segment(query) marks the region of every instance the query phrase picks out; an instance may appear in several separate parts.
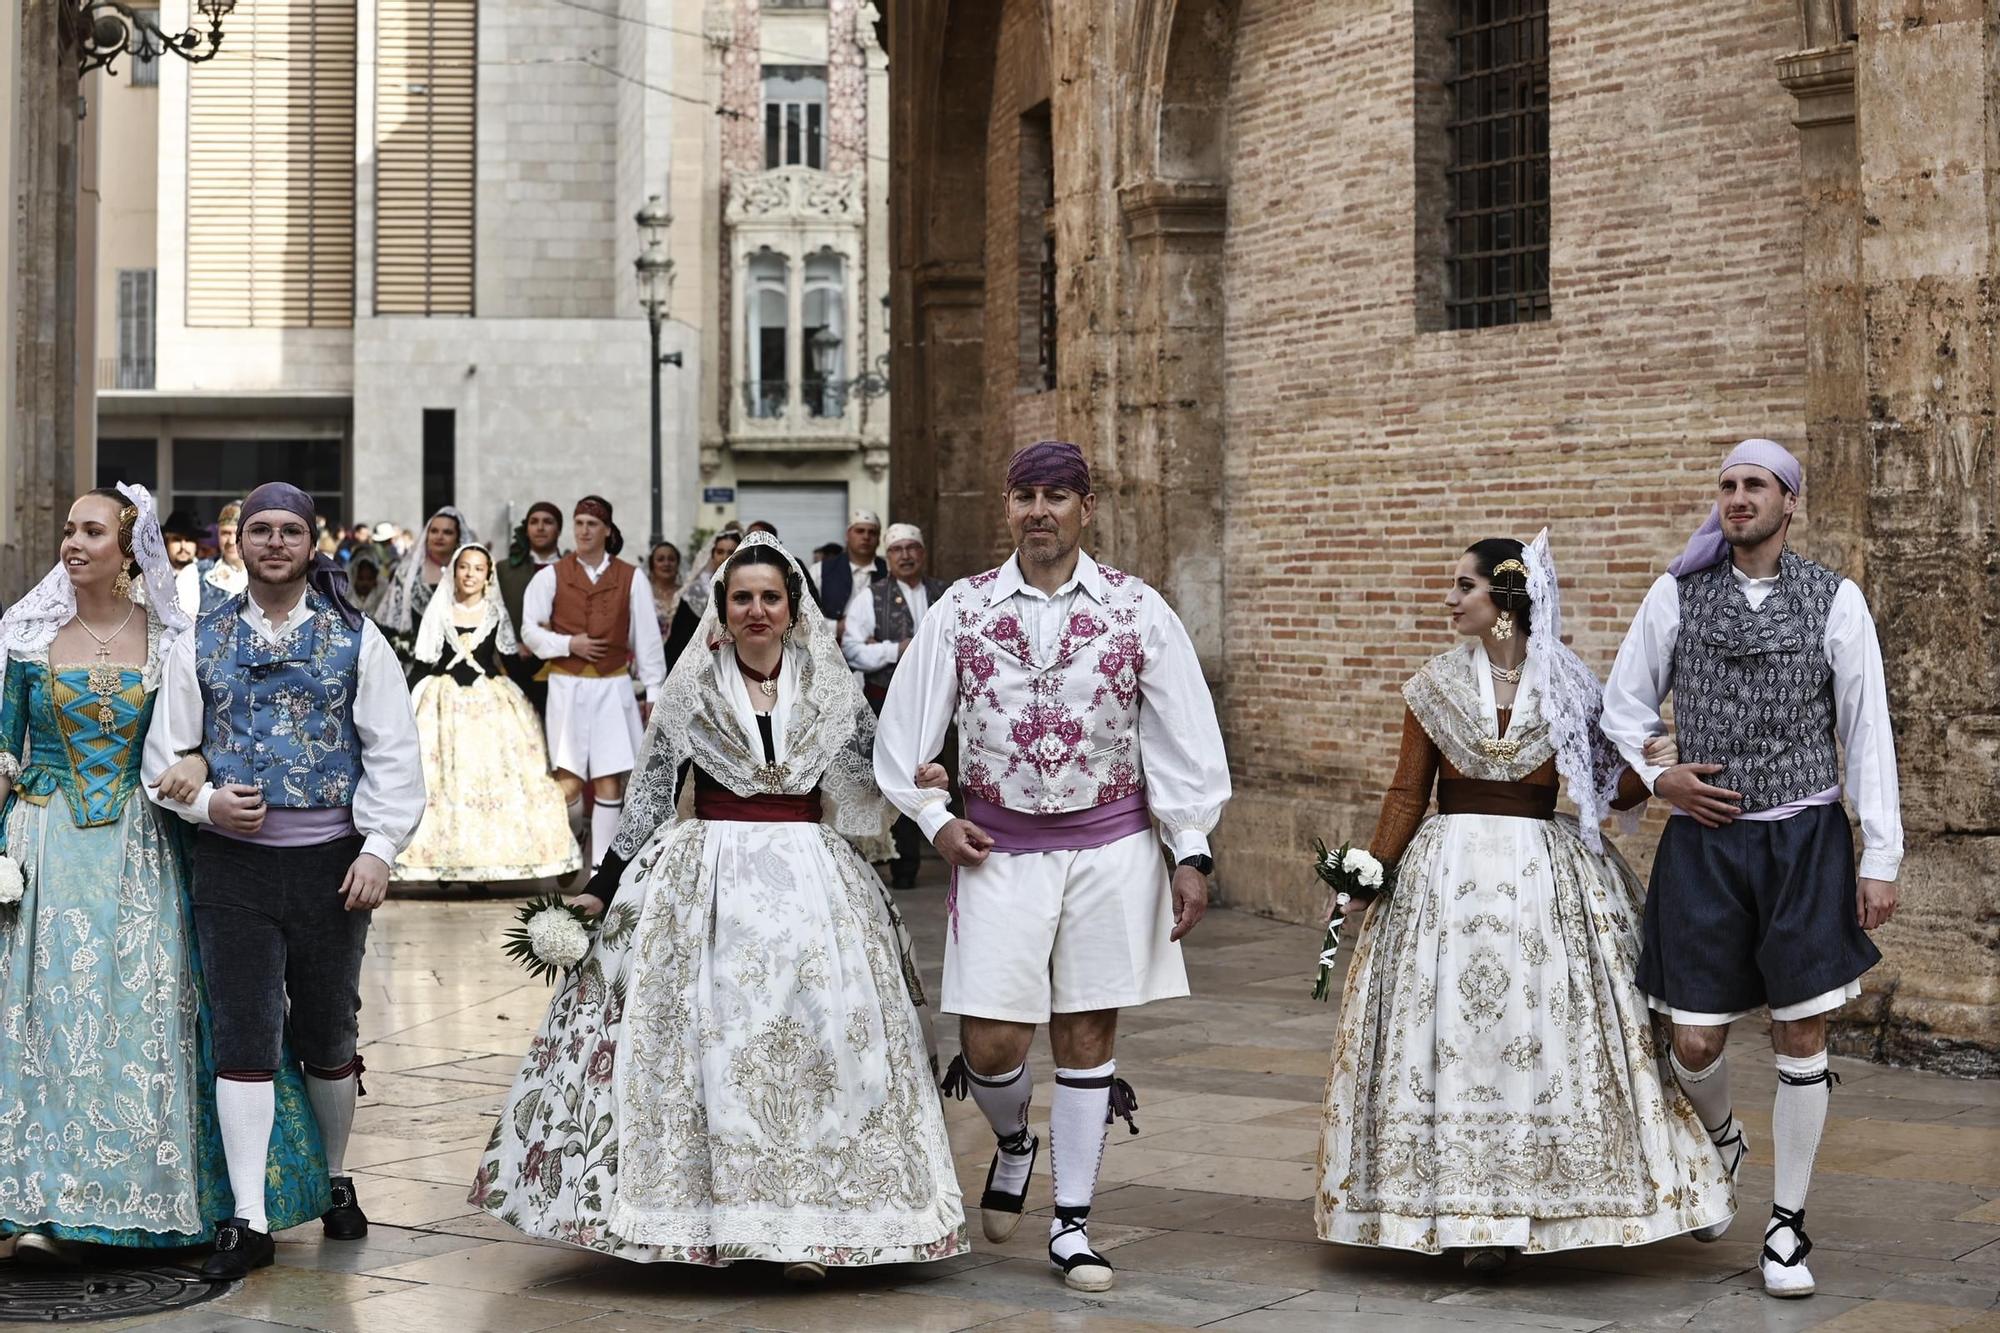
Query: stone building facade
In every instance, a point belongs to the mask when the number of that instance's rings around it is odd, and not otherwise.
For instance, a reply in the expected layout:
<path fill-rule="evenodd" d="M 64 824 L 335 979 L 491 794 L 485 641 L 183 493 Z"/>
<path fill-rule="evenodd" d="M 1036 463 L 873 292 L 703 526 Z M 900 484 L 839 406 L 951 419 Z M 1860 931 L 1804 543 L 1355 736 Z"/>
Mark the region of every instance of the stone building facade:
<path fill-rule="evenodd" d="M 1311 836 L 1366 838 L 1396 753 L 1402 680 L 1452 640 L 1441 609 L 1449 568 L 1471 540 L 1552 529 L 1574 647 L 1602 673 L 1645 589 L 1707 509 L 1716 461 L 1740 437 L 1770 435 L 1803 451 L 1810 481 L 1796 546 L 1860 581 L 1880 623 L 1899 734 L 1907 841 L 1901 915 L 1877 937 L 1887 958 L 1837 1024 L 1843 1050 L 1970 1072 L 2000 1072 L 2000 561 L 1994 450 L 1994 291 L 2000 279 L 1999 15 L 1953 0 L 1693 0 L 1667 7 L 1523 1 L 1519 13 L 1546 12 L 1546 283 L 1539 318 L 1456 328 L 1449 39 L 1471 9 L 1446 0 L 1295 4 L 1274 0 L 904 0 L 891 7 L 896 510 L 930 527 L 934 562 L 955 575 L 988 565 L 1006 549 L 996 483 L 1010 450 L 1051 433 L 1083 444 L 1099 476 L 1098 551 L 1158 584 L 1186 618 L 1220 702 L 1238 792 L 1218 838 L 1221 893 L 1229 902 L 1304 921 L 1320 909 L 1306 857 Z M 1658 818 L 1624 846 L 1643 871 Z"/>
<path fill-rule="evenodd" d="M 192 70 L 169 59 L 147 78 L 128 67 L 105 87 L 89 129 L 115 156 L 159 167 L 107 175 L 104 216 L 151 220 L 108 230 L 98 253 L 97 474 L 145 480 L 205 521 L 249 475 L 285 467 L 344 517 L 417 526 L 432 505 L 453 499 L 485 537 L 499 538 L 535 499 L 611 498 L 636 559 L 650 523 L 649 339 L 633 264 L 643 244 L 633 216 L 656 193 L 674 217 L 666 242 L 676 272 L 662 346 L 680 364 L 663 367 L 663 534 L 682 544 L 732 518 L 778 517 L 789 541 L 838 540 L 850 506 L 886 501 L 888 401 L 864 375 L 886 352 L 886 65 L 873 11 L 859 0 L 622 0 L 578 7 L 541 0 L 268 0 L 233 14 L 222 56 Z M 755 322 L 743 311 L 744 268 L 761 252 L 786 273 L 788 299 L 777 303 L 767 385 L 743 384 Z M 795 142 L 766 143 L 775 68 L 794 91 Z M 188 0 L 160 0 L 172 30 Z"/>

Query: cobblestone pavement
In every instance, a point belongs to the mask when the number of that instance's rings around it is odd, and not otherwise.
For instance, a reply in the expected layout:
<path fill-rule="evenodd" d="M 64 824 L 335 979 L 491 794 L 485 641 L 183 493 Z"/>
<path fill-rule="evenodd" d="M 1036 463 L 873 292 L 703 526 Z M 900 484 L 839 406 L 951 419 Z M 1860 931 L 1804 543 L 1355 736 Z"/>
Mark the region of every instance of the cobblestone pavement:
<path fill-rule="evenodd" d="M 1783 1303 L 1762 1295 L 1753 1266 L 1772 1181 L 1767 1151 L 1746 1167 L 1744 1215 L 1728 1238 L 1708 1247 L 1683 1239 L 1632 1250 L 1594 1250 L 1521 1261 L 1498 1282 L 1471 1281 L 1453 1260 L 1333 1247 L 1313 1239 L 1315 1132 L 1334 1011 L 1306 999 L 1314 932 L 1241 914 L 1217 911 L 1195 933 L 1188 956 L 1195 996 L 1127 1015 L 1118 1054 L 1140 1097 L 1140 1135 L 1110 1134 L 1092 1238 L 1118 1265 L 1118 1288 L 1095 1298 L 1067 1291 L 1042 1259 L 1044 1226 L 1030 1220 L 1007 1246 L 984 1245 L 974 1220 L 975 1253 L 932 1265 L 838 1272 L 817 1290 L 790 1290 L 774 1269 L 753 1264 L 720 1273 L 668 1265 L 641 1266 L 526 1241 L 464 1202 L 494 1111 L 550 993 L 507 963 L 498 946 L 512 903 L 436 896 L 396 901 L 378 915 L 364 986 L 367 1088 L 349 1161 L 374 1228 L 364 1244 L 323 1243 L 316 1225 L 279 1236 L 278 1263 L 219 1301 L 177 1314 L 90 1327 L 209 1333 L 302 1329 L 410 1333 L 664 1333 L 668 1329 L 1084 1331 L 1106 1333 L 1198 1326 L 1254 1333 L 1448 1333 L 1474 1326 L 1507 1329 L 1839 1330 L 2000 1333 L 2000 1087 L 1844 1061 L 1810 1205 L 1819 1296 Z M 1762 1028 L 1744 1024 L 1732 1043 L 1739 1108 L 1759 1149 L 1766 1145 L 1773 1075 Z M 976 1201 L 992 1139 L 970 1101 L 947 1104 L 966 1194 Z M 942 947 L 943 892 L 935 883 L 899 896 L 934 984 Z M 1034 1065 L 1046 1082 L 1052 1064 L 1041 1042 Z M 1048 1087 L 1037 1088 L 1037 1122 L 1045 1127 Z M 1029 1203 L 1049 1206 L 1046 1174 Z"/>

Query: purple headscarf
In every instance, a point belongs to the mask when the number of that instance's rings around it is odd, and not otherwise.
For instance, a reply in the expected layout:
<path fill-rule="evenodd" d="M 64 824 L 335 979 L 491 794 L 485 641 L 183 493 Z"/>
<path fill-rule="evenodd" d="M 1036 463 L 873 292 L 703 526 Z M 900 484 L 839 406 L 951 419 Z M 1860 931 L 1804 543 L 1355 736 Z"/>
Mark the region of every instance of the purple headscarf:
<path fill-rule="evenodd" d="M 1798 459 L 1780 444 L 1767 439 L 1754 438 L 1740 442 L 1725 460 L 1717 476 L 1736 466 L 1750 464 L 1769 470 L 1787 491 L 1795 495 L 1803 495 L 1803 469 Z M 1718 503 L 1691 538 L 1683 552 L 1668 567 L 1668 573 L 1678 578 L 1709 568 L 1729 557 L 1729 545 L 1722 533 L 1721 511 Z"/>
<path fill-rule="evenodd" d="M 316 518 L 316 508 L 311 497 L 297 487 L 281 482 L 267 482 L 256 487 L 242 502 L 240 513 L 244 526 L 257 513 L 274 510 L 292 513 L 305 523 L 310 541 Z M 308 584 L 330 603 L 351 631 L 362 629 L 363 615 L 347 597 L 348 577 L 346 571 L 332 558 L 316 551 L 309 560 L 306 576 Z"/>
<path fill-rule="evenodd" d="M 1010 491 L 1018 487 L 1049 486 L 1066 488 L 1080 495 L 1091 494 L 1091 482 L 1089 468 L 1080 449 L 1074 444 L 1058 441 L 1042 441 L 1025 447 L 1012 456 L 1005 483 Z"/>

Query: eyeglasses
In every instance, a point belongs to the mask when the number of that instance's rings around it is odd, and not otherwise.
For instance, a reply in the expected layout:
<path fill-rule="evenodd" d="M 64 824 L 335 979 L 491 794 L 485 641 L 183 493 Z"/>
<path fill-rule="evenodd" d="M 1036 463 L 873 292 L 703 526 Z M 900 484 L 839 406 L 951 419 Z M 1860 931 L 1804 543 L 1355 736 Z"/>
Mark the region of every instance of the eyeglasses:
<path fill-rule="evenodd" d="M 241 530 L 241 537 L 244 544 L 262 547 L 279 546 L 298 546 L 306 543 L 311 535 L 303 524 L 289 523 L 276 528 L 266 523 L 255 523 Z"/>

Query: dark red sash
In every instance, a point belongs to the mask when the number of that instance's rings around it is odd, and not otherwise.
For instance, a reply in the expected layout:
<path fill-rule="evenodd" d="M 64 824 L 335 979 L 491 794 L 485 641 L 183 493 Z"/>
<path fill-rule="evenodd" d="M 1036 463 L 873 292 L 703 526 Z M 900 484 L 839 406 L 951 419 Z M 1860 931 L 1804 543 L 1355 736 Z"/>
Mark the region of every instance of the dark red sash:
<path fill-rule="evenodd" d="M 729 822 L 821 822 L 822 805 L 818 790 L 802 795 L 767 794 L 747 797 L 739 796 L 715 781 L 700 769 L 696 769 L 694 815 L 697 820 Z"/>

